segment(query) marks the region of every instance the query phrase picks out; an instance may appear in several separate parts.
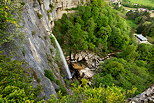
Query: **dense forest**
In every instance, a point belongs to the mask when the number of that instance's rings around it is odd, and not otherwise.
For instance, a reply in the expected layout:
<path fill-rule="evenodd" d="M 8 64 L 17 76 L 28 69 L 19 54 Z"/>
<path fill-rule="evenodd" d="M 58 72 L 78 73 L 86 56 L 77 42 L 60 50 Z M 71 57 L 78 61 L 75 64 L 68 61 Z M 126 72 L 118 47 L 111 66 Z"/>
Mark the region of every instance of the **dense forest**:
<path fill-rule="evenodd" d="M 127 13 L 126 15 L 128 16 L 128 20 L 132 20 L 134 24 L 136 24 L 137 25 L 135 29 L 136 29 L 136 32 L 140 34 L 140 33 L 144 35 L 145 36 L 154 37 L 154 21 L 153 23 L 154 19 L 154 18 L 150 17 L 150 13 L 146 11 L 141 11 L 137 10 L 133 11 L 132 10 L 128 12 Z"/>
<path fill-rule="evenodd" d="M 111 58 L 106 60 L 100 64 L 93 78 L 90 80 L 91 84 L 90 86 L 89 81 L 83 78 L 79 80 L 75 79 L 70 81 L 66 79 L 68 87 L 70 87 L 73 93 L 70 96 L 66 91 L 66 90 L 62 85 L 58 93 L 58 98 L 52 94 L 50 99 L 46 100 L 37 97 L 41 90 L 40 86 L 33 88 L 31 83 L 32 79 L 31 74 L 35 76 L 35 72 L 31 68 L 27 69 L 23 68 L 24 62 L 14 60 L 4 55 L 0 54 L 0 103 L 31 103 L 35 102 L 42 103 L 84 103 L 122 103 L 127 101 L 127 99 L 141 93 L 149 87 L 154 83 L 154 49 L 153 44 L 138 44 L 133 33 L 141 33 L 145 36 L 153 38 L 154 36 L 154 18 L 150 17 L 149 13 L 145 11 L 141 12 L 137 11 L 130 11 L 126 13 L 120 10 L 115 10 L 108 4 L 102 0 L 92 0 L 85 4 L 79 5 L 77 8 L 67 9 L 75 11 L 75 13 L 68 14 L 64 14 L 61 19 L 55 21 L 55 25 L 53 29 L 53 33 L 56 37 L 67 57 L 73 53 L 77 53 L 81 51 L 90 51 L 95 53 L 101 57 L 105 56 L 109 53 L 114 52 L 115 56 Z M 14 12 L 13 8 L 7 4 L 5 0 L 1 0 L 0 3 L 0 45 L 11 40 L 18 35 L 8 32 L 7 27 L 9 26 L 14 27 L 18 27 L 17 22 L 13 17 L 12 13 Z M 56 81 L 52 73 L 47 70 L 44 75 L 52 81 Z M 22 1 L 20 6 L 21 8 L 24 4 Z M 127 21 L 131 21 L 132 25 L 131 23 Z"/>
<path fill-rule="evenodd" d="M 63 50 L 69 53 L 82 51 L 84 50 L 88 50 L 92 51 L 101 56 L 103 56 L 110 52 L 118 52 L 115 58 L 107 60 L 99 66 L 99 68 L 92 81 L 94 88 L 98 88 L 103 87 L 112 88 L 113 85 L 122 88 L 121 92 L 132 90 L 134 94 L 128 95 L 127 94 L 123 95 L 127 98 L 140 93 L 153 83 L 153 73 L 154 64 L 153 66 L 154 58 L 154 49 L 152 45 L 148 44 L 137 44 L 133 35 L 133 33 L 142 33 L 143 35 L 153 37 L 153 18 L 150 17 L 150 13 L 146 11 L 141 12 L 139 11 L 130 11 L 126 13 L 127 19 L 120 16 L 122 11 L 116 11 L 100 0 L 92 0 L 90 4 L 86 4 L 85 6 L 79 6 L 75 9 L 77 12 L 73 14 L 63 15 L 62 19 L 55 22 L 54 33 L 58 39 L 63 48 Z M 102 101 L 99 97 L 97 101 Z M 130 24 L 131 23 L 127 21 L 131 21 L 134 25 Z M 96 101 L 95 99 L 90 101 Z M 122 100 L 117 102 L 123 102 Z M 110 101 L 106 101 L 107 103 Z"/>
<path fill-rule="evenodd" d="M 110 52 L 113 50 L 122 50 L 128 46 L 131 42 L 130 38 L 129 37 L 130 28 L 127 24 L 124 18 L 120 17 L 116 11 L 112 9 L 108 6 L 102 1 L 101 0 L 99 1 L 92 1 L 91 4 L 87 4 L 87 6 L 80 6 L 77 8 L 78 12 L 72 14 L 66 15 L 65 13 L 61 20 L 59 20 L 55 22 L 55 26 L 53 32 L 56 36 L 62 47 L 65 51 L 73 51 L 90 50 L 96 52 L 98 52 L 96 53 L 102 55 L 105 53 Z"/>

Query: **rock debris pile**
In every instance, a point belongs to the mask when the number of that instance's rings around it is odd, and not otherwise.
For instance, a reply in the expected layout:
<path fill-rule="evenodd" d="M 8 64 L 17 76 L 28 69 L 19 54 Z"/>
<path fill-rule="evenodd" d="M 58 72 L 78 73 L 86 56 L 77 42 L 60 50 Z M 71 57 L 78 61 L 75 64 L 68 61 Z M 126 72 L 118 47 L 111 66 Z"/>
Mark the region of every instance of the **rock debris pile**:
<path fill-rule="evenodd" d="M 154 103 L 154 83 L 152 86 L 142 93 L 134 97 L 129 99 L 129 103 Z"/>
<path fill-rule="evenodd" d="M 100 63 L 104 63 L 102 62 L 106 59 L 108 59 L 115 53 L 111 53 L 107 55 L 108 56 L 102 58 L 97 55 L 94 53 L 86 51 L 82 51 L 82 52 L 75 54 L 71 54 L 71 57 L 68 56 L 67 59 L 70 63 L 71 62 L 72 67 L 77 70 L 78 70 L 80 77 L 89 78 L 93 78 L 91 77 L 95 74 L 94 73 L 93 71 L 97 69 Z"/>

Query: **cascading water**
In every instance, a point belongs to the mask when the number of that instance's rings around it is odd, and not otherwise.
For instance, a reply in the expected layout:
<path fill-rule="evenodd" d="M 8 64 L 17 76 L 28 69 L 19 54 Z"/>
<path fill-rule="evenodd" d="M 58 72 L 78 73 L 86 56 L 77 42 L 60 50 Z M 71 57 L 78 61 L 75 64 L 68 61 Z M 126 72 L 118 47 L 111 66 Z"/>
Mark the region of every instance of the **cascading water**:
<path fill-rule="evenodd" d="M 62 50 L 57 40 L 53 34 L 51 34 L 55 41 L 55 42 L 60 54 L 60 57 L 64 65 L 64 69 L 65 68 L 69 79 L 73 78 L 72 77 L 72 76 L 67 63 Z"/>

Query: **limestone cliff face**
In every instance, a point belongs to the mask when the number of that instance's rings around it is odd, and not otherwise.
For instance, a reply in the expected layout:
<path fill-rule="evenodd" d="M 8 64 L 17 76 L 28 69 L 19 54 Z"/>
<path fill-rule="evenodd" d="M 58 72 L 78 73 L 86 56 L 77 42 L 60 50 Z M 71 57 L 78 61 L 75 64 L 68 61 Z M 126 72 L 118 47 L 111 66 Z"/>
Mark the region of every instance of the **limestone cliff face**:
<path fill-rule="evenodd" d="M 31 73 L 35 75 L 33 79 L 33 85 L 36 86 L 40 84 L 43 88 L 41 93 L 40 96 L 42 97 L 44 96 L 49 99 L 51 94 L 56 94 L 55 87 L 54 83 L 50 81 L 47 77 L 44 76 L 44 70 L 47 69 L 51 70 L 54 74 L 57 80 L 58 79 L 59 80 L 65 85 L 63 78 L 60 72 L 61 72 L 59 68 L 62 68 L 57 63 L 55 59 L 56 59 L 56 53 L 57 51 L 54 44 L 50 40 L 50 34 L 52 33 L 52 29 L 51 29 L 54 24 L 54 20 L 56 20 L 60 18 L 65 11 L 66 8 L 71 8 L 76 6 L 80 3 L 79 2 L 78 0 L 29 0 L 23 0 L 25 3 L 23 10 L 22 17 L 23 19 L 20 25 L 22 26 L 21 30 L 24 35 L 24 39 L 17 39 L 14 44 L 16 45 L 12 47 L 12 44 L 6 44 L 1 47 L 1 49 L 5 51 L 5 54 L 10 54 L 14 50 L 13 59 L 23 60 L 26 61 L 27 65 L 25 66 L 32 68 L 33 68 L 34 73 Z"/>

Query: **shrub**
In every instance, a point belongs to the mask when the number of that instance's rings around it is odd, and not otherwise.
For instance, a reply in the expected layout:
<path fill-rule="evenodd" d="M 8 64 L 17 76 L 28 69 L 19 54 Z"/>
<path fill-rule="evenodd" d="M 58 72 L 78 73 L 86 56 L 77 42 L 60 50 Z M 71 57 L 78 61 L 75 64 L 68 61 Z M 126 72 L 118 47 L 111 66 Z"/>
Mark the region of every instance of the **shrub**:
<path fill-rule="evenodd" d="M 80 6 L 77 8 L 77 12 L 73 14 L 64 14 L 61 19 L 55 22 L 55 25 L 53 29 L 53 33 L 56 37 L 63 48 L 64 51 L 73 52 L 77 52 L 87 50 L 95 51 L 97 54 L 101 54 L 101 55 L 107 52 L 112 49 L 114 50 L 118 50 L 124 49 L 128 45 L 130 40 L 129 35 L 129 27 L 126 22 L 124 18 L 120 17 L 116 12 L 106 5 L 104 1 L 102 0 L 92 0 L 90 5 L 84 6 Z"/>
<path fill-rule="evenodd" d="M 49 4 L 50 10 L 46 11 L 49 13 L 51 13 L 53 11 L 54 7 L 54 5 L 53 4 Z"/>
<path fill-rule="evenodd" d="M 36 31 L 31 31 L 33 37 L 36 33 Z"/>
<path fill-rule="evenodd" d="M 51 54 L 54 50 L 53 48 L 50 48 L 50 49 Z"/>
<path fill-rule="evenodd" d="M 40 6 L 43 2 L 43 0 L 38 0 Z"/>
<path fill-rule="evenodd" d="M 45 73 L 43 74 L 49 79 L 51 80 L 49 81 L 55 81 L 55 79 L 54 75 L 51 70 L 44 70 Z"/>
<path fill-rule="evenodd" d="M 19 26 L 18 23 L 18 21 L 20 21 L 21 16 L 19 16 L 21 12 L 22 11 L 20 11 L 23 6 L 23 3 L 19 3 L 21 2 L 18 0 L 9 1 L 9 2 L 5 0 L 0 0 L 0 45 L 5 44 L 3 43 L 9 42 L 14 40 L 14 38 L 18 37 L 20 33 L 18 32 L 20 31 L 17 31 Z M 13 14 L 17 16 L 15 16 L 11 15 Z M 16 15 L 17 14 L 19 15 Z"/>
<path fill-rule="evenodd" d="M 59 98 L 57 99 L 52 95 L 51 99 L 48 100 L 49 103 L 81 103 L 79 102 L 86 103 L 123 103 L 125 99 L 126 96 L 124 95 L 127 94 L 132 94 L 134 90 L 130 90 L 126 93 L 126 91 L 119 87 L 113 85 L 109 87 L 109 85 L 107 88 L 101 87 L 102 86 L 92 88 L 90 87 L 86 84 L 87 82 L 86 80 L 82 80 L 82 84 L 77 86 L 78 85 L 71 84 L 73 85 L 72 89 L 74 93 L 72 94 L 74 95 L 69 95 L 63 96 L 60 91 L 58 94 L 59 94 L 58 96 Z"/>
<path fill-rule="evenodd" d="M 59 86 L 59 90 L 57 91 L 62 91 L 60 92 L 64 95 L 67 94 L 67 91 L 63 84 L 62 84 L 60 80 L 55 79 L 54 74 L 49 70 L 44 70 L 45 74 L 44 74 L 49 80 L 50 78 L 50 81 L 54 82 Z"/>
<path fill-rule="evenodd" d="M 14 60 L 13 61 L 9 58 L 6 57 L 8 56 L 2 55 L 0 53 L 0 101 L 4 101 L 6 103 L 11 103 L 16 102 L 21 103 L 27 101 L 33 102 L 36 100 L 34 100 L 40 91 L 37 87 L 35 88 L 33 88 L 31 84 L 30 84 L 32 80 L 29 75 L 29 72 L 31 72 L 31 69 L 27 69 L 22 67 L 22 66 L 24 63 L 20 61 Z"/>
<path fill-rule="evenodd" d="M 137 88 L 136 93 L 136 94 L 140 93 L 147 88 L 148 88 L 149 85 L 153 83 L 153 79 L 152 81 L 153 76 L 148 72 L 148 69 L 145 64 L 141 65 L 139 64 L 141 61 L 133 63 L 132 62 L 130 63 L 123 59 L 112 58 L 114 59 L 106 60 L 105 63 L 100 65 L 99 69 L 99 73 L 97 73 L 94 77 L 94 81 L 93 79 L 94 85 L 98 87 L 101 83 L 104 86 L 112 86 L 110 85 L 114 84 L 120 87 L 121 87 L 126 90 L 132 89 L 133 87 Z"/>
<path fill-rule="evenodd" d="M 37 12 L 37 16 L 40 20 L 43 16 L 43 15 Z"/>
<path fill-rule="evenodd" d="M 50 36 L 51 44 L 53 44 L 54 47 L 56 47 L 56 43 L 54 37 Z"/>

